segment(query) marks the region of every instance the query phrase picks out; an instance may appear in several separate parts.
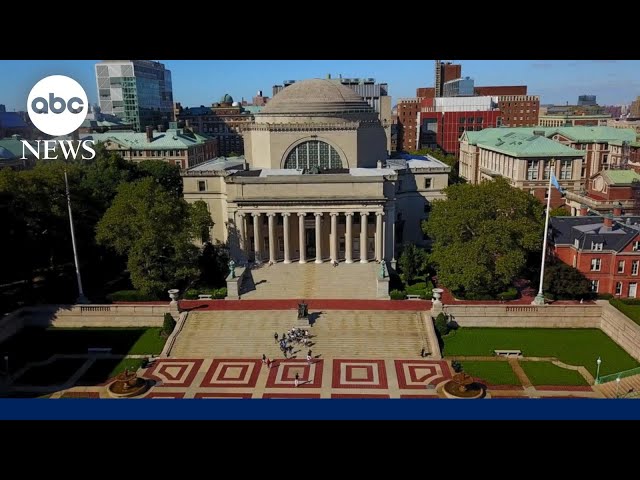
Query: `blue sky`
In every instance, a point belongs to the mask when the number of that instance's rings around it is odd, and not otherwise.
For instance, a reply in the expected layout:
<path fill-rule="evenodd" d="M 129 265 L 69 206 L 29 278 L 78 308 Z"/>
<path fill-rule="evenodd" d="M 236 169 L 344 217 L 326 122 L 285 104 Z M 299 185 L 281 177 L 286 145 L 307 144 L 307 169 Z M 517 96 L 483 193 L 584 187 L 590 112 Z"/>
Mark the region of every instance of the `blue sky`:
<path fill-rule="evenodd" d="M 433 60 L 160 60 L 172 71 L 174 99 L 184 106 L 209 105 L 228 92 L 238 101 L 243 97 L 249 101 L 258 90 L 271 97 L 271 86 L 288 79 L 323 78 L 330 72 L 332 76 L 355 77 L 373 77 L 387 83 L 395 105 L 397 98 L 414 96 L 416 88 L 433 86 Z M 541 103 L 576 103 L 579 94 L 595 94 L 600 105 L 629 103 L 640 94 L 640 61 L 614 60 L 549 61 L 541 60 L 455 60 L 462 65 L 462 75 L 474 78 L 476 85 L 503 85 L 528 84 L 530 94 L 541 95 Z M 55 74 L 62 74 L 74 78 L 83 85 L 91 103 L 95 103 L 97 98 L 94 68 L 95 60 L 46 60 L 40 61 L 0 60 L 0 104 L 5 104 L 8 110 L 24 110 L 29 90 L 42 77 Z"/>

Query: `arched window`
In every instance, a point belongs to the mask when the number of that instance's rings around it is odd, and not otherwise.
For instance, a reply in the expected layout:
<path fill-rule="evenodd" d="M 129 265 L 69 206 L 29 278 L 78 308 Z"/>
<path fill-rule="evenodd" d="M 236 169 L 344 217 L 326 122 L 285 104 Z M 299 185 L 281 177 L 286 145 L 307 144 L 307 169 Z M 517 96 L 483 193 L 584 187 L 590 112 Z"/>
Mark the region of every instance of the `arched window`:
<path fill-rule="evenodd" d="M 284 169 L 308 169 L 314 167 L 318 167 L 322 169 L 335 168 L 342 168 L 343 164 L 339 154 L 333 147 L 326 143 L 321 141 L 314 140 L 302 143 L 298 145 L 290 152 L 285 161 Z"/>

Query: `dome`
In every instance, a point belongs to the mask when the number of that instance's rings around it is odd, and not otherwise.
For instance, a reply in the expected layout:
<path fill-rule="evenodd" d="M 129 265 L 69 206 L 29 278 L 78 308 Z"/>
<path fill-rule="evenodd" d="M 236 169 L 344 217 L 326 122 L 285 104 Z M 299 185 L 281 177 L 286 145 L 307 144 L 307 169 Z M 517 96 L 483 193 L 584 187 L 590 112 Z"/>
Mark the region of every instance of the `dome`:
<path fill-rule="evenodd" d="M 236 101 L 234 101 L 233 103 L 232 101 L 232 106 L 235 107 L 241 106 L 240 105 L 240 103 Z"/>
<path fill-rule="evenodd" d="M 372 107 L 357 94 L 354 90 L 335 81 L 326 79 L 310 79 L 294 83 L 286 87 L 273 97 L 263 109 L 261 113 L 265 115 L 274 114 L 340 113 L 363 112 L 373 112 Z"/>
<path fill-rule="evenodd" d="M 220 103 L 227 103 L 232 104 L 234 100 L 233 99 L 231 95 L 227 94 L 226 94 L 221 98 Z"/>

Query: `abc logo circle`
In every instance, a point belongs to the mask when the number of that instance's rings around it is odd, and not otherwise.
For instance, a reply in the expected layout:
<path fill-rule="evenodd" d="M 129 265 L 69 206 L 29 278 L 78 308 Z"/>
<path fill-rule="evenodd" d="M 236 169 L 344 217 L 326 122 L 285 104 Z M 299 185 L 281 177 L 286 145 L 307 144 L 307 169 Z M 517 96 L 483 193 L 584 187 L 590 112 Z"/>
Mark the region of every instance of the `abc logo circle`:
<path fill-rule="evenodd" d="M 34 85 L 28 97 L 28 115 L 36 128 L 46 134 L 54 136 L 60 136 L 69 134 L 79 128 L 87 116 L 88 108 L 88 100 L 85 92 L 81 85 L 71 78 L 61 75 L 54 75 L 44 78 Z"/>

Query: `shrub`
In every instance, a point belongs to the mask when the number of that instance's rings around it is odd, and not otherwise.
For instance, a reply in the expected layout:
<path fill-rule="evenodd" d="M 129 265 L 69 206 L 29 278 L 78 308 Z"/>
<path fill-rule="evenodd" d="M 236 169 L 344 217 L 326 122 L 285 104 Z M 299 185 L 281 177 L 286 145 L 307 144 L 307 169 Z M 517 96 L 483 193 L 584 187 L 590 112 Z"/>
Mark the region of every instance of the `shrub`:
<path fill-rule="evenodd" d="M 518 296 L 518 291 L 513 286 L 506 291 L 498 294 L 497 297 L 500 300 L 506 301 L 515 300 Z"/>
<path fill-rule="evenodd" d="M 423 299 L 427 299 L 427 291 L 425 282 L 420 282 L 412 285 L 407 286 L 405 290 L 406 290 L 406 294 L 411 295 L 419 295 Z M 428 298 L 430 298 L 430 294 L 429 296 Z"/>
<path fill-rule="evenodd" d="M 106 297 L 108 301 L 113 302 L 131 302 L 152 301 L 159 300 L 157 296 L 144 294 L 139 291 L 135 290 L 120 290 L 107 295 Z"/>
<path fill-rule="evenodd" d="M 390 298 L 393 300 L 404 300 L 406 297 L 406 293 L 405 291 L 397 290 L 392 290 L 390 293 Z"/>
<path fill-rule="evenodd" d="M 200 293 L 200 291 L 195 289 L 188 289 L 188 290 L 184 292 L 183 297 L 184 299 L 191 300 L 197 300 Z"/>
<path fill-rule="evenodd" d="M 463 367 L 461 363 L 457 361 L 452 361 L 451 365 L 455 373 L 459 373 L 463 371 Z"/>
<path fill-rule="evenodd" d="M 440 313 L 436 318 L 434 324 L 435 322 L 435 327 L 438 333 L 442 336 L 446 335 L 449 331 L 448 319 L 446 315 L 444 313 Z"/>
<path fill-rule="evenodd" d="M 163 335 L 168 337 L 173 331 L 176 325 L 176 322 L 172 315 L 168 312 L 164 314 L 164 318 L 163 327 L 161 332 Z"/>
<path fill-rule="evenodd" d="M 597 294 L 597 299 L 606 300 L 610 300 L 615 298 L 615 296 L 609 293 L 601 293 Z"/>
<path fill-rule="evenodd" d="M 626 305 L 640 305 L 640 299 L 634 299 L 628 298 L 630 299 L 620 299 L 619 301 Z"/>
<path fill-rule="evenodd" d="M 212 298 L 217 299 L 224 299 L 227 295 L 227 288 L 225 287 L 221 287 L 223 288 L 214 289 L 212 294 Z"/>

